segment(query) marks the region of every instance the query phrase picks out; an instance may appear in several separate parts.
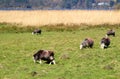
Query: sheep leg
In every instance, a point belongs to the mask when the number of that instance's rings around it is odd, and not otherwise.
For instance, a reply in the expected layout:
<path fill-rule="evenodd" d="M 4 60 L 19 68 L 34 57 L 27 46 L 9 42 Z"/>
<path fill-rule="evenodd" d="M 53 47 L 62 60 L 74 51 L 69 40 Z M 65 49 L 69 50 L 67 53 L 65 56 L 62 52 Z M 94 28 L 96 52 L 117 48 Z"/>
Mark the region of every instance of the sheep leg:
<path fill-rule="evenodd" d="M 56 65 L 55 60 L 52 61 L 54 65 L 55 63 Z"/>
<path fill-rule="evenodd" d="M 35 64 L 36 62 L 36 61 L 33 56 L 33 60 Z"/>

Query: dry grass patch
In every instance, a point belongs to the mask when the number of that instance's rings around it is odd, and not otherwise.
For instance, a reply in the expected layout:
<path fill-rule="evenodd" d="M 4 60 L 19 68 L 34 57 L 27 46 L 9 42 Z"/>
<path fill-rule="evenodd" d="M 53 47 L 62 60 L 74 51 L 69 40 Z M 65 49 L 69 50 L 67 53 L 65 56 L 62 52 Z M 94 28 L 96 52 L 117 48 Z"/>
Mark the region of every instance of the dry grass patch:
<path fill-rule="evenodd" d="M 60 24 L 69 25 L 74 24 L 78 25 L 83 24 L 93 25 L 106 24 L 120 24 L 120 11 L 88 11 L 82 10 L 84 11 L 78 10 L 68 10 L 70 11 L 66 10 L 62 11 L 63 10 L 56 11 L 58 10 L 47 10 L 43 11 L 39 10 L 36 10 L 32 11 L 0 11 L 0 21 L 1 23 L 5 22 L 10 23 L 15 23 L 25 25 L 39 26 L 44 25 L 53 25 Z"/>

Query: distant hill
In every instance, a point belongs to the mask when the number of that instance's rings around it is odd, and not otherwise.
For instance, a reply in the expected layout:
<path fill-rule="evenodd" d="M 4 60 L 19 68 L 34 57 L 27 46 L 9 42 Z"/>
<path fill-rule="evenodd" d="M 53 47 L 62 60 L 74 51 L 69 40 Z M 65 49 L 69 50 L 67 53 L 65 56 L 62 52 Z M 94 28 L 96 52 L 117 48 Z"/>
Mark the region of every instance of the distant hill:
<path fill-rule="evenodd" d="M 53 10 L 51 9 L 55 10 L 72 9 L 112 9 L 114 5 L 118 4 L 120 1 L 120 0 L 0 0 L 0 9 L 34 9 L 49 10 Z"/>

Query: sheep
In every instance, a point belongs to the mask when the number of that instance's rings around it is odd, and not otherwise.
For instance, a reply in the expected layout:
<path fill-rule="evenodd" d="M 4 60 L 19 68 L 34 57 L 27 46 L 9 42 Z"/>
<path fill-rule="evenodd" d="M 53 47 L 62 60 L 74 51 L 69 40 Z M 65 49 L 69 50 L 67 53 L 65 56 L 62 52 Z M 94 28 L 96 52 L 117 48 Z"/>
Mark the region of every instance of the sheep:
<path fill-rule="evenodd" d="M 34 34 L 38 34 L 36 35 L 41 34 L 42 31 L 39 29 L 37 29 L 33 31 L 32 34 L 33 35 Z"/>
<path fill-rule="evenodd" d="M 109 30 L 107 31 L 106 36 L 111 36 L 109 35 L 115 36 L 115 31 L 111 29 L 112 30 Z"/>
<path fill-rule="evenodd" d="M 55 64 L 54 52 L 53 51 L 45 50 L 41 50 L 37 51 L 33 56 L 34 63 L 35 62 L 39 61 L 40 65 L 42 62 L 41 60 L 47 61 L 47 63 L 52 64 L 52 63 Z"/>
<path fill-rule="evenodd" d="M 103 37 L 101 40 L 101 48 L 103 49 L 108 48 L 108 47 L 110 44 L 110 39 L 107 37 Z"/>
<path fill-rule="evenodd" d="M 80 45 L 80 49 L 88 47 L 92 48 L 94 44 L 94 41 L 90 38 L 85 38 L 84 40 Z"/>

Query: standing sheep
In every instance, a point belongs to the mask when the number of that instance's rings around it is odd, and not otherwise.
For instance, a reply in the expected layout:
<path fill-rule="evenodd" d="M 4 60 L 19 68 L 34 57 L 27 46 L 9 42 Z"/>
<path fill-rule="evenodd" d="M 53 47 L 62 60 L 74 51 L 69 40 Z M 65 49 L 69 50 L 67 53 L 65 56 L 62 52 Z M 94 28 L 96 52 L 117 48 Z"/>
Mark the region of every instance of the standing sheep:
<path fill-rule="evenodd" d="M 101 40 L 101 47 L 102 49 L 107 48 L 110 44 L 110 39 L 107 37 L 103 37 Z"/>
<path fill-rule="evenodd" d="M 113 35 L 111 36 L 115 36 L 115 31 L 111 29 L 112 30 L 108 30 L 106 34 L 108 36 Z"/>
<path fill-rule="evenodd" d="M 44 50 L 40 50 L 36 52 L 33 56 L 34 62 L 40 61 L 39 62 L 41 65 L 42 61 L 43 60 L 47 61 L 47 63 L 52 64 L 52 63 L 55 64 L 54 52 L 52 51 Z"/>
<path fill-rule="evenodd" d="M 80 49 L 88 47 L 92 48 L 94 44 L 94 41 L 90 38 L 85 38 L 84 40 L 80 45 Z"/>
<path fill-rule="evenodd" d="M 41 30 L 39 29 L 37 29 L 33 31 L 32 34 L 41 34 Z"/>

